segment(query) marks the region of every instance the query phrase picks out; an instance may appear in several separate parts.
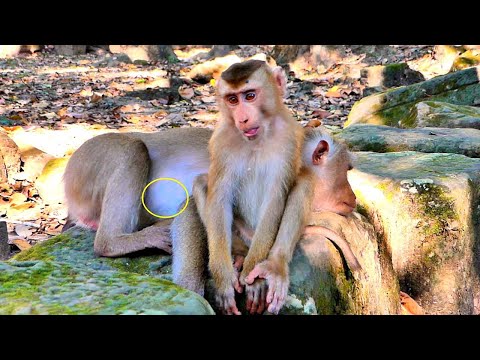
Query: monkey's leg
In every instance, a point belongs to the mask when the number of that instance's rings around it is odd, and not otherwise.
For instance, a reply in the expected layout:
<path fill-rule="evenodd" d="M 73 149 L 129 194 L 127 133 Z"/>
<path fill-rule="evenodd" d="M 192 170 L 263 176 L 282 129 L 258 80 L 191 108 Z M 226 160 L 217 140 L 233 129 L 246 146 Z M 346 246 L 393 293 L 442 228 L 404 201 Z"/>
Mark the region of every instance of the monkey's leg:
<path fill-rule="evenodd" d="M 131 140 L 118 149 L 115 143 L 109 144 L 109 151 L 123 152 L 121 161 L 108 164 L 111 171 L 104 191 L 99 224 L 95 239 L 94 246 L 95 253 L 100 256 L 115 257 L 120 256 L 148 248 L 158 248 L 171 253 L 171 244 L 168 222 L 158 222 L 154 225 L 137 232 L 141 216 L 146 216 L 142 212 L 141 194 L 147 183 L 150 164 L 147 148 L 140 140 Z"/>
<path fill-rule="evenodd" d="M 248 248 L 245 244 L 245 242 L 250 243 L 253 236 L 253 231 L 247 228 L 246 224 L 241 219 L 234 219 L 234 226 L 232 230 L 232 254 L 234 258 L 233 264 L 238 273 L 243 265 L 244 260 L 248 252 Z M 195 181 L 193 188 L 193 196 L 195 200 L 197 211 L 203 224 L 205 224 L 205 212 L 208 184 L 208 178 L 207 174 L 197 175 L 194 181 Z"/>
<path fill-rule="evenodd" d="M 204 226 L 197 211 L 195 199 L 191 198 L 188 206 L 184 212 L 175 218 L 172 224 L 171 229 L 173 248 L 172 269 L 173 277 L 173 281 L 177 284 L 204 296 L 208 254 L 207 239 L 206 231 Z"/>

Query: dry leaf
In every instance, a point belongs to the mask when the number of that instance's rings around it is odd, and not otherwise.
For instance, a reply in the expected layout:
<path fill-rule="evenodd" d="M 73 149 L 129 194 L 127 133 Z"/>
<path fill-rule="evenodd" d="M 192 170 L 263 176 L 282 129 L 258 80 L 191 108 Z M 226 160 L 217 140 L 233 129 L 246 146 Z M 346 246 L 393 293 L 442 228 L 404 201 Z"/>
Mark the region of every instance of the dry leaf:
<path fill-rule="evenodd" d="M 18 236 L 25 238 L 27 238 L 32 235 L 35 231 L 35 230 L 28 226 L 26 225 L 20 224 L 15 226 L 15 231 Z"/>
<path fill-rule="evenodd" d="M 400 292 L 400 297 L 402 310 L 402 314 L 409 315 L 425 315 L 424 311 L 418 303 L 417 303 L 407 294 L 403 292 Z"/>
<path fill-rule="evenodd" d="M 16 245 L 21 251 L 27 250 L 33 246 L 26 241 L 27 240 L 21 239 L 14 239 L 12 242 L 12 244 Z"/>
<path fill-rule="evenodd" d="M 90 103 L 95 103 L 99 102 L 102 98 L 102 95 L 101 95 L 94 93 L 90 100 L 92 102 Z"/>
<path fill-rule="evenodd" d="M 64 107 L 60 109 L 57 113 L 58 116 L 64 118 L 62 117 L 66 117 L 68 112 L 68 107 Z"/>
<path fill-rule="evenodd" d="M 216 100 L 215 96 L 205 96 L 200 99 L 205 103 L 214 103 Z"/>
<path fill-rule="evenodd" d="M 312 119 L 314 120 L 310 120 L 305 126 L 306 127 L 310 127 L 314 128 L 319 126 L 323 123 L 321 121 L 317 119 Z"/>
<path fill-rule="evenodd" d="M 10 206 L 7 210 L 7 218 L 14 219 L 22 221 L 33 220 L 39 218 L 41 211 L 39 206 L 34 207 L 36 203 L 25 203 L 18 205 L 14 206 Z"/>
<path fill-rule="evenodd" d="M 157 118 L 164 117 L 168 115 L 168 112 L 164 110 L 161 110 L 157 112 L 152 115 Z"/>
<path fill-rule="evenodd" d="M 141 117 L 137 116 L 128 116 L 130 117 L 125 117 L 124 120 L 130 123 L 135 124 L 139 123 L 142 120 Z"/>
<path fill-rule="evenodd" d="M 318 109 L 313 111 L 312 115 L 321 119 L 322 119 L 331 115 L 331 112 L 322 109 Z"/>
<path fill-rule="evenodd" d="M 42 109 L 48 107 L 49 105 L 49 103 L 47 101 L 43 100 L 42 101 L 34 103 L 32 106 L 34 108 Z"/>
<path fill-rule="evenodd" d="M 24 194 L 17 192 L 15 194 L 14 192 L 10 198 L 11 206 L 13 206 L 25 203 L 25 202 L 27 199 L 27 198 Z"/>
<path fill-rule="evenodd" d="M 178 88 L 178 92 L 182 98 L 186 99 L 190 99 L 194 96 L 194 92 L 193 88 L 192 88 L 187 85 L 183 85 Z"/>
<path fill-rule="evenodd" d="M 331 91 L 331 90 L 326 93 L 325 92 L 325 97 L 338 98 L 340 98 L 344 96 L 338 91 Z"/>
<path fill-rule="evenodd" d="M 56 113 L 52 112 L 48 112 L 50 113 L 45 113 L 40 115 L 40 116 L 45 117 L 50 120 L 55 118 L 59 118 L 59 117 Z"/>
<path fill-rule="evenodd" d="M 80 91 L 79 95 L 83 97 L 89 97 L 93 96 L 93 92 L 91 90 L 87 90 L 83 89 L 85 90 Z"/>

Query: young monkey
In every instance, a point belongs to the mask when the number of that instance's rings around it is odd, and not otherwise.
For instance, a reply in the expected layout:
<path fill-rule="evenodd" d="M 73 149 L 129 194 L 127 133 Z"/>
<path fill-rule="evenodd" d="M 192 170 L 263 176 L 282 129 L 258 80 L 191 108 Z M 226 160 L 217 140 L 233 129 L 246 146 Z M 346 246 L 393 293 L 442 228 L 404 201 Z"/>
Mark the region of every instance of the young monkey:
<path fill-rule="evenodd" d="M 210 162 L 205 210 L 205 223 L 208 236 L 209 268 L 215 284 L 217 305 L 227 314 L 240 314 L 235 303 L 234 291 L 242 292 L 245 284 L 247 292 L 262 292 L 266 286 L 264 281 L 247 284 L 244 279 L 258 263 L 266 260 L 274 242 L 285 243 L 296 242 L 300 236 L 302 223 L 296 222 L 279 229 L 288 194 L 296 188 L 308 187 L 309 176 L 301 173 L 304 134 L 301 126 L 292 116 L 283 102 L 286 82 L 283 70 L 279 67 L 272 69 L 263 61 L 251 60 L 233 65 L 223 72 L 217 86 L 217 96 L 221 117 L 209 143 Z M 234 217 L 241 219 L 255 232 L 243 264 L 243 269 L 239 277 L 232 263 L 232 226 Z M 284 286 L 284 273 L 289 266 L 283 259 L 279 258 L 274 260 L 277 265 L 272 271 L 277 273 L 279 282 Z M 302 202 L 298 202 L 297 214 L 301 217 L 305 209 Z"/>

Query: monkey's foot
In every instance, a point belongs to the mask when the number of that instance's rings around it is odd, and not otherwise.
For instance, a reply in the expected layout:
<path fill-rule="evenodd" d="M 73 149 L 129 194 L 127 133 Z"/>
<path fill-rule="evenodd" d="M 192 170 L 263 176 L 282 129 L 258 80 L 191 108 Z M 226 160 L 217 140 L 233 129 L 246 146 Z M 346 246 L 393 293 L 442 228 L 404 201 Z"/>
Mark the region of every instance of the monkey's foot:
<path fill-rule="evenodd" d="M 155 248 L 163 250 L 169 254 L 172 254 L 172 240 L 170 234 L 170 226 L 153 226 L 143 229 L 142 231 L 136 234 L 142 234 L 142 236 L 148 237 L 149 246 Z"/>
<path fill-rule="evenodd" d="M 247 299 L 246 307 L 247 311 L 251 314 L 262 314 L 267 306 L 266 302 L 266 298 L 268 287 L 267 283 L 265 279 L 256 279 L 253 284 L 249 285 L 247 284 L 245 287 Z"/>

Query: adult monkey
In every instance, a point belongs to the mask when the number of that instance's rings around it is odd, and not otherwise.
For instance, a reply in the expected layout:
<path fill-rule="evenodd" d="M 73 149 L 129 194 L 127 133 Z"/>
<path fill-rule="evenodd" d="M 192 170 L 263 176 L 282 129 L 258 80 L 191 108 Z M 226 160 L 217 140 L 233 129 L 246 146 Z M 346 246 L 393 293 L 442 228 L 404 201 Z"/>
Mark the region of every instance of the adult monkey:
<path fill-rule="evenodd" d="M 242 285 L 246 286 L 247 292 L 261 293 L 266 290 L 267 282 L 259 280 L 251 284 L 245 283 L 245 278 L 258 263 L 266 260 L 274 242 L 289 243 L 298 241 L 303 225 L 301 221 L 280 227 L 288 195 L 295 197 L 297 193 L 301 196 L 311 188 L 309 177 L 302 173 L 302 152 L 304 136 L 302 128 L 283 103 L 286 81 L 283 69 L 279 67 L 272 69 L 264 62 L 259 60 L 250 60 L 245 62 L 234 64 L 224 71 L 217 83 L 217 100 L 221 116 L 209 143 L 210 163 L 204 216 L 208 239 L 209 269 L 214 281 L 217 305 L 226 314 L 240 314 L 235 303 L 235 291 L 242 292 Z M 242 219 L 255 231 L 239 278 L 232 262 L 232 227 L 234 217 Z M 270 270 L 282 288 L 287 286 L 283 274 L 288 265 L 279 257 L 273 260 L 277 265 Z M 305 217 L 302 201 L 297 201 L 298 207 L 296 211 L 301 219 Z"/>
<path fill-rule="evenodd" d="M 341 250 L 351 270 L 356 273 L 362 269 L 346 240 L 324 226 L 328 221 L 328 211 L 346 215 L 352 212 L 356 204 L 355 196 L 348 182 L 347 173 L 352 167 L 351 157 L 345 145 L 336 142 L 321 128 L 315 129 L 305 129 L 305 143 L 303 151 L 303 164 L 310 181 L 309 187 L 294 189 L 289 195 L 281 223 L 280 228 L 298 228 L 303 238 L 315 238 L 326 237 L 333 241 Z M 176 218 L 172 223 L 173 253 L 173 281 L 203 295 L 205 286 L 208 251 L 204 226 L 207 194 L 207 180 L 205 174 L 196 178 L 193 190 L 194 196 L 185 212 Z M 256 277 L 265 278 L 268 282 L 268 293 L 264 287 L 247 289 L 247 311 L 261 313 L 266 308 L 273 313 L 278 313 L 285 301 L 289 285 L 288 269 L 284 265 L 290 263 L 296 243 L 292 238 L 277 238 L 266 261 L 258 263 L 246 278 L 246 283 L 252 284 Z M 239 271 L 254 236 L 254 230 L 240 218 L 235 217 L 232 242 L 232 251 L 234 266 Z M 303 219 L 297 209 L 301 207 L 307 216 Z"/>

